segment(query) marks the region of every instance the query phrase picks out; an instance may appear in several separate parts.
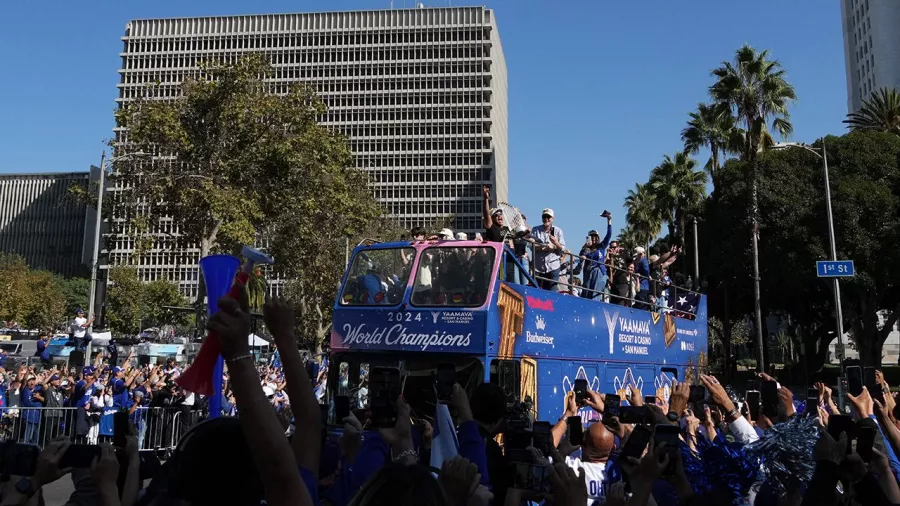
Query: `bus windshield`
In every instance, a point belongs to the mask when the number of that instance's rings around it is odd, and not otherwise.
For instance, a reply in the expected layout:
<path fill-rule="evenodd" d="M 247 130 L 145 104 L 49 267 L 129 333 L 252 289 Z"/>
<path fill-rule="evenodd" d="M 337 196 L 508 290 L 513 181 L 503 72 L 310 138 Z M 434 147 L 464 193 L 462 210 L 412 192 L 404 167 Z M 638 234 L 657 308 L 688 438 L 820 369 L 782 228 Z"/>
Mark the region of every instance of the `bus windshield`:
<path fill-rule="evenodd" d="M 367 408 L 370 395 L 368 377 L 373 367 L 399 368 L 404 398 L 411 408 L 414 418 L 432 421 L 436 408 L 435 377 L 438 366 L 443 363 L 453 363 L 456 369 L 456 380 L 470 396 L 476 387 L 483 382 L 484 374 L 483 365 L 478 358 L 470 356 L 423 354 L 398 354 L 337 353 L 331 359 L 332 368 L 336 366 L 338 372 L 329 376 L 327 390 L 330 394 L 350 397 L 350 407 L 355 410 L 363 410 Z"/>
<path fill-rule="evenodd" d="M 376 249 L 361 251 L 355 257 L 348 271 L 348 276 L 340 300 L 342 305 L 358 306 L 379 305 L 396 305 L 401 301 L 409 278 L 412 262 L 415 255 L 415 248 L 390 248 L 388 249 Z"/>
<path fill-rule="evenodd" d="M 480 247 L 437 247 L 425 249 L 422 253 L 418 267 L 411 302 L 415 306 L 435 306 L 478 307 L 484 303 L 490 290 L 491 275 L 496 251 L 492 248 Z"/>

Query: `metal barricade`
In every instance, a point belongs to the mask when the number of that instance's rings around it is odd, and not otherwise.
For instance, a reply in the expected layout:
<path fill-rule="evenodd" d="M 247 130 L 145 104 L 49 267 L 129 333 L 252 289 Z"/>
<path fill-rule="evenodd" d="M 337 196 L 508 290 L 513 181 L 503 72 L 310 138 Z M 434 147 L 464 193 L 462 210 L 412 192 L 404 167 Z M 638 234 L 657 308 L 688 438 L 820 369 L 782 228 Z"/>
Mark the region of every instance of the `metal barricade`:
<path fill-rule="evenodd" d="M 0 408 L 0 442 L 11 441 L 36 445 L 42 448 L 54 441 L 62 439 L 81 444 L 96 444 L 111 442 L 113 434 L 113 415 L 120 409 L 113 407 L 104 408 L 103 412 L 93 412 L 71 407 L 56 408 L 36 407 L 14 407 Z M 167 408 L 149 408 L 143 407 L 136 410 L 128 416 L 137 431 L 140 451 L 173 451 L 185 432 L 194 424 L 203 419 L 202 413 L 185 407 Z"/>

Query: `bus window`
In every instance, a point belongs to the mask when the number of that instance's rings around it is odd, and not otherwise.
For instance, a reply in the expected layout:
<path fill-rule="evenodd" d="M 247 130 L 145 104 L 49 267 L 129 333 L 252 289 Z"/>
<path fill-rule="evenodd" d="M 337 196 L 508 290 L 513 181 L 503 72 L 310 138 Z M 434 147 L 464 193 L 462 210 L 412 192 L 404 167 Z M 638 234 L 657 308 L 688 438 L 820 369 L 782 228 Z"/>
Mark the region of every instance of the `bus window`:
<path fill-rule="evenodd" d="M 449 247 L 424 249 L 411 300 L 412 304 L 418 306 L 434 306 L 479 307 L 486 301 L 489 291 L 495 253 L 494 248 L 474 247 L 459 248 Z"/>
<path fill-rule="evenodd" d="M 415 256 L 415 248 L 392 248 L 390 249 L 377 249 L 362 251 L 355 256 L 342 292 L 340 300 L 342 305 L 358 306 L 377 305 L 396 305 L 401 301 L 409 278 L 412 262 Z"/>

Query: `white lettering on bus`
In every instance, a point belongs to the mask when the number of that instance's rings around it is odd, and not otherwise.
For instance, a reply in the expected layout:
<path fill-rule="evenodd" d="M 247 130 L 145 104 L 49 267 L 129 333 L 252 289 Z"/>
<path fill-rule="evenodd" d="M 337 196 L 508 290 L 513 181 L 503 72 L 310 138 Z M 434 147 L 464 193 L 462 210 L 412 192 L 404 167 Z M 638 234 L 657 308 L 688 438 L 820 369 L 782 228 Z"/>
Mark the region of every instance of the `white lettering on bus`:
<path fill-rule="evenodd" d="M 398 324 L 391 327 L 375 327 L 372 331 L 367 331 L 366 324 L 360 324 L 355 327 L 348 323 L 343 326 L 345 334 L 342 344 L 351 346 L 357 344 L 376 345 L 383 344 L 390 346 L 418 346 L 423 352 L 432 346 L 455 347 L 468 347 L 471 341 L 471 333 L 463 334 L 453 334 L 445 331 L 430 333 L 422 333 L 408 332 L 405 326 Z"/>

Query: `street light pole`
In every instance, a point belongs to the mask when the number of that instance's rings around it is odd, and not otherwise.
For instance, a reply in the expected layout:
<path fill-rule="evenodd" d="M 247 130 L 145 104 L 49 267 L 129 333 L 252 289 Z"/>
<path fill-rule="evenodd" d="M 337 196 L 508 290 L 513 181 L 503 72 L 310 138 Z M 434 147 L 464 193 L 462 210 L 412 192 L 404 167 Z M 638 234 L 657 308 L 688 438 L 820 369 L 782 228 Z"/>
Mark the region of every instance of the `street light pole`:
<path fill-rule="evenodd" d="M 695 286 L 699 289 L 700 285 L 699 272 L 699 259 L 698 236 L 698 222 L 696 216 L 693 219 L 694 261 L 694 270 Z"/>
<path fill-rule="evenodd" d="M 96 301 L 97 284 L 99 251 L 102 222 L 102 210 L 105 182 L 105 168 L 106 156 L 105 151 L 103 151 L 99 168 L 99 186 L 96 213 L 91 268 L 91 278 L 89 302 L 89 307 L 91 322 L 87 330 L 88 334 L 92 333 L 93 327 L 94 306 Z M 90 361 L 91 343 L 87 342 L 85 350 L 86 356 L 86 362 Z"/>
<path fill-rule="evenodd" d="M 827 152 L 825 146 L 825 140 L 823 137 L 822 142 L 822 152 L 821 156 L 823 160 L 826 200 L 827 219 L 832 260 L 837 262 L 836 242 L 835 238 L 830 187 L 830 182 L 827 158 Z M 839 280 L 836 276 L 833 280 L 833 287 L 835 303 L 835 311 L 836 329 L 838 345 L 841 351 L 840 365 L 842 376 L 844 372 L 843 329 L 843 319 Z"/>
<path fill-rule="evenodd" d="M 790 147 L 796 147 L 804 149 L 812 153 L 823 160 L 826 208 L 831 257 L 833 261 L 837 261 L 836 242 L 834 228 L 830 187 L 830 181 L 827 157 L 827 152 L 825 142 L 825 137 L 822 141 L 821 153 L 816 149 L 803 144 L 791 143 L 781 143 L 774 146 L 777 150 Z M 832 279 L 834 296 L 837 345 L 840 351 L 840 365 L 841 375 L 844 375 L 843 319 L 839 280 L 836 276 Z"/>

